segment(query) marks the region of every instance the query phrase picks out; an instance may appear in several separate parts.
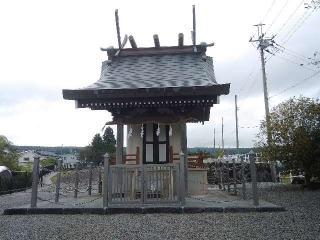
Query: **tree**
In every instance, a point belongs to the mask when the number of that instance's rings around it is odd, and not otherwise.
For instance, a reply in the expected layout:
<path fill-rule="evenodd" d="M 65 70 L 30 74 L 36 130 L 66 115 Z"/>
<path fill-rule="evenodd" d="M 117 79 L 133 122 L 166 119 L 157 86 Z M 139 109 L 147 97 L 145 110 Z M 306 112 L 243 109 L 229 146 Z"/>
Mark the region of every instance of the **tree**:
<path fill-rule="evenodd" d="M 267 138 L 266 121 L 262 121 L 258 138 L 257 146 L 261 155 L 263 160 L 281 160 L 287 170 L 301 170 L 305 172 L 306 181 L 309 185 L 311 177 L 319 177 L 320 168 L 319 163 L 320 141 L 319 137 L 320 129 L 320 104 L 318 100 L 316 100 L 304 97 L 297 98 L 293 98 L 274 107 L 270 114 L 270 129 L 272 137 L 270 144 L 267 144 Z"/>
<path fill-rule="evenodd" d="M 113 129 L 111 127 L 107 127 L 102 137 L 101 138 L 100 134 L 96 134 L 93 138 L 91 144 L 87 146 L 80 151 L 80 160 L 83 161 L 88 162 L 92 162 L 95 164 L 99 164 L 103 161 L 103 157 L 106 152 L 107 152 L 111 155 L 115 153 L 116 148 L 115 146 L 116 142 L 115 137 L 113 133 Z"/>
<path fill-rule="evenodd" d="M 14 151 L 11 143 L 5 136 L 1 135 L 0 136 L 0 164 L 1 166 L 5 166 L 12 170 L 20 170 L 20 168 L 18 164 L 18 154 Z"/>
<path fill-rule="evenodd" d="M 111 127 L 107 127 L 104 132 L 103 137 L 102 137 L 104 142 L 106 145 L 106 153 L 107 151 L 110 155 L 111 154 L 115 153 L 116 149 L 116 140 L 114 135 L 113 130 Z"/>
<path fill-rule="evenodd" d="M 55 165 L 57 161 L 56 160 L 55 158 L 50 157 L 40 160 L 40 166 L 42 167 L 46 167 L 50 166 Z"/>
<path fill-rule="evenodd" d="M 103 161 L 103 155 L 105 154 L 106 150 L 106 145 L 100 135 L 101 134 L 96 134 L 93 138 L 91 145 L 92 147 L 93 157 L 92 162 L 96 162 L 94 163 L 98 164 Z"/>

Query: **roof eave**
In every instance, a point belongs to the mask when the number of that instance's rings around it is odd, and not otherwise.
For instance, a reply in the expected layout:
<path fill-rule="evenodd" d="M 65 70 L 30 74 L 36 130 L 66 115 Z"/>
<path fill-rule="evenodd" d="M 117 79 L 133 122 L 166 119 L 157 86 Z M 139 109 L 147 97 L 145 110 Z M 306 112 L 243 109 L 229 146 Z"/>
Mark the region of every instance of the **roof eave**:
<path fill-rule="evenodd" d="M 172 97 L 183 96 L 216 95 L 225 95 L 229 94 L 230 88 L 230 83 L 225 84 L 220 84 L 209 86 L 180 87 L 158 88 L 149 88 L 127 89 L 81 89 L 75 90 L 63 89 L 63 98 L 67 100 L 93 99 L 113 99 L 117 98 L 148 97 Z"/>

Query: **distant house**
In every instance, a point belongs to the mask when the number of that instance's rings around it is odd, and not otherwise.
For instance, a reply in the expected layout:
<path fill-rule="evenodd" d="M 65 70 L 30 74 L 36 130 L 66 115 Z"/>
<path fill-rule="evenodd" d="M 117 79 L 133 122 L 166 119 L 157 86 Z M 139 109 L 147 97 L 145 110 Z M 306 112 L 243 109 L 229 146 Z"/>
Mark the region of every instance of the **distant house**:
<path fill-rule="evenodd" d="M 19 154 L 18 163 L 22 165 L 25 164 L 29 163 L 33 163 L 34 159 L 34 157 L 39 156 L 35 151 L 31 150 L 22 152 Z M 40 156 L 40 160 L 46 158 L 41 156 Z"/>
<path fill-rule="evenodd" d="M 33 163 L 34 159 L 34 157 L 38 156 L 40 159 L 41 160 L 49 158 L 56 158 L 56 160 L 59 156 L 56 154 L 51 152 L 45 151 L 28 150 L 28 151 L 21 152 L 18 159 L 19 164 L 22 164 Z"/>
<path fill-rule="evenodd" d="M 64 154 L 61 156 L 62 162 L 62 166 L 66 168 L 75 168 L 76 164 L 77 163 L 78 163 L 80 159 L 78 155 L 74 154 Z"/>

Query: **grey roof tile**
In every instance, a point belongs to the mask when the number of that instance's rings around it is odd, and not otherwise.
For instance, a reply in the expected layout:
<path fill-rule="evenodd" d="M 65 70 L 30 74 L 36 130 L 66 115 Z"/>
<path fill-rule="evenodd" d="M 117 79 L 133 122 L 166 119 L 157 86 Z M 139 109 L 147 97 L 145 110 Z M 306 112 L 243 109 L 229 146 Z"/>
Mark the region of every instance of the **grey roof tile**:
<path fill-rule="evenodd" d="M 151 88 L 189 87 L 200 86 L 211 86 L 217 84 L 214 73 L 212 58 L 198 53 L 190 53 L 186 54 L 151 55 L 147 56 L 130 56 L 114 58 L 110 65 L 107 60 L 102 63 L 102 67 L 100 79 L 95 83 L 83 89 L 93 90 L 108 89 L 128 89 Z"/>

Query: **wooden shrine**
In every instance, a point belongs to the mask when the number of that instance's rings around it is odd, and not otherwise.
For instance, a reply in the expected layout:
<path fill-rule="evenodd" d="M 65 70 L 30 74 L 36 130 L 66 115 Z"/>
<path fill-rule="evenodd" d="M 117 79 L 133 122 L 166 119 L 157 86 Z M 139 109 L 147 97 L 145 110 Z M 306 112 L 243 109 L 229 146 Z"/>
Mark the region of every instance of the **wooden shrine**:
<path fill-rule="evenodd" d="M 156 170 L 162 166 L 162 173 L 167 165 L 173 172 L 169 173 L 171 188 L 171 198 L 175 191 L 172 187 L 175 183 L 179 185 L 179 181 L 172 176 L 179 173 L 172 170 L 180 160 L 180 152 L 184 153 L 184 173 L 185 185 L 188 186 L 188 168 L 186 124 L 192 122 L 201 122 L 208 121 L 210 116 L 210 108 L 215 104 L 219 104 L 219 95 L 225 95 L 229 93 L 230 84 L 218 84 L 215 78 L 212 58 L 206 55 L 207 47 L 212 46 L 205 43 L 196 44 L 194 36 L 192 45 L 184 45 L 183 33 L 178 34 L 177 46 L 161 46 L 158 35 L 154 35 L 154 47 L 138 47 L 133 36 L 125 37 L 121 44 L 120 32 L 118 27 L 118 48 L 111 47 L 103 50 L 107 51 L 108 59 L 102 63 L 100 80 L 87 87 L 73 90 L 63 89 L 63 98 L 69 100 L 75 100 L 77 108 L 89 108 L 93 110 L 105 110 L 111 112 L 113 119 L 106 124 L 117 125 L 117 144 L 116 165 L 129 169 L 144 165 Z M 160 191 L 165 182 L 159 182 L 161 172 L 156 175 L 150 175 L 150 186 L 139 193 L 146 192 L 144 200 L 152 198 L 149 192 L 157 192 L 157 197 L 164 196 Z M 127 125 L 127 142 L 126 155 L 123 154 L 124 125 Z M 122 186 L 123 190 L 115 190 L 121 197 L 125 196 L 126 187 Z M 126 175 L 132 187 L 133 172 Z M 128 38 L 132 48 L 124 48 Z M 136 200 L 137 196 L 133 194 L 131 188 L 130 197 Z M 135 187 L 139 188 L 146 183 L 142 182 Z M 137 178 L 141 169 L 135 173 Z M 116 13 L 116 20 L 119 27 L 118 18 Z M 193 162 L 197 162 L 196 157 Z"/>

